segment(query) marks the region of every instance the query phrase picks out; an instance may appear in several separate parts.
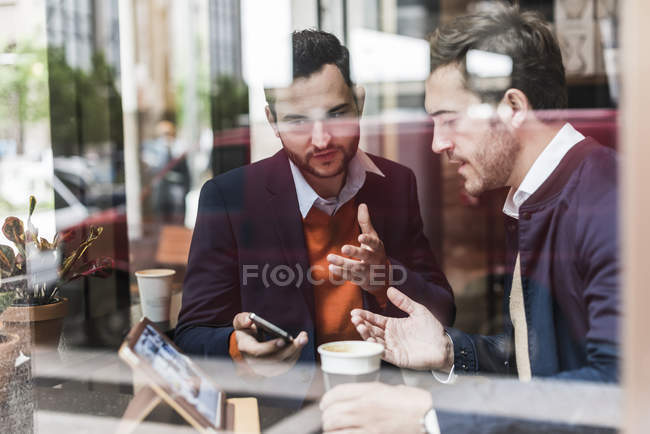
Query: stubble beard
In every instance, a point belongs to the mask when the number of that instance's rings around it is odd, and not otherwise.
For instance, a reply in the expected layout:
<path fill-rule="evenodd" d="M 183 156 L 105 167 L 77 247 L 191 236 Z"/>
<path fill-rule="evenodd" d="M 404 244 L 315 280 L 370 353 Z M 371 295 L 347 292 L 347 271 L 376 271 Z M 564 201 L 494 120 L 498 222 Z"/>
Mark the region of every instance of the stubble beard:
<path fill-rule="evenodd" d="M 521 144 L 511 134 L 506 131 L 495 131 L 486 138 L 483 143 L 479 146 L 479 150 L 473 159 L 474 163 L 472 165 L 478 176 L 473 180 L 467 179 L 465 183 L 465 187 L 468 193 L 473 196 L 478 196 L 482 193 L 506 186 L 508 180 L 512 174 L 516 159 L 521 148 Z"/>
<path fill-rule="evenodd" d="M 303 160 L 299 155 L 291 151 L 285 146 L 283 146 L 289 158 L 303 173 L 307 173 L 316 177 L 325 179 L 337 176 L 347 171 L 350 162 L 356 153 L 358 148 L 358 142 L 356 145 L 351 147 L 348 153 L 345 148 L 341 146 L 330 146 L 323 151 L 339 150 L 343 156 L 343 159 L 340 164 L 339 168 L 333 173 L 328 173 L 326 174 L 322 173 L 310 164 L 310 161 L 314 155 L 314 151 L 309 151 Z"/>

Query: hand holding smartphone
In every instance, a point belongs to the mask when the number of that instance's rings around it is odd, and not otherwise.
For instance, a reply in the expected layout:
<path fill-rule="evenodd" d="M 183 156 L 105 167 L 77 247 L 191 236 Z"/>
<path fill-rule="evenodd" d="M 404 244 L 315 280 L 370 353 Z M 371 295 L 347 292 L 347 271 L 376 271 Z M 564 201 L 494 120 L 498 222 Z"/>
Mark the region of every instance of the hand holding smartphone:
<path fill-rule="evenodd" d="M 251 313 L 249 316 L 250 320 L 258 327 L 258 331 L 262 331 L 268 335 L 272 336 L 274 338 L 280 338 L 289 343 L 293 342 L 293 337 L 289 333 L 272 323 L 262 318 L 254 313 Z"/>

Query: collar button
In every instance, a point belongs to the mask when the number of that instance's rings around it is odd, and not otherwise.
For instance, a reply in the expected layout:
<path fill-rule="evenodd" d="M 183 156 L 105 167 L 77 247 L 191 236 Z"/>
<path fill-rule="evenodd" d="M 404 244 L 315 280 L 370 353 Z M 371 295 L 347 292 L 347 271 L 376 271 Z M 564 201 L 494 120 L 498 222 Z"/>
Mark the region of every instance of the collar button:
<path fill-rule="evenodd" d="M 530 220 L 532 218 L 532 214 L 529 212 L 523 212 L 521 216 L 524 220 Z"/>

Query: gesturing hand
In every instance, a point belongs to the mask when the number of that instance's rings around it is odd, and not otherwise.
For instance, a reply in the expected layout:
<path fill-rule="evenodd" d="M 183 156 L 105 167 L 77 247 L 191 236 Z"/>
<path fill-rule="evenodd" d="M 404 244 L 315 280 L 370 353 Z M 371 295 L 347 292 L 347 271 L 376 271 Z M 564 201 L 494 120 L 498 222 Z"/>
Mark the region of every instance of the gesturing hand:
<path fill-rule="evenodd" d="M 387 286 L 389 272 L 386 253 L 382 242 L 372 225 L 367 205 L 361 203 L 358 208 L 358 222 L 362 232 L 358 238 L 360 246 L 344 245 L 340 251 L 349 258 L 333 254 L 328 255 L 327 259 L 330 264 L 329 269 L 336 276 L 350 281 L 358 285 L 363 289 L 374 294 L 383 294 Z"/>
<path fill-rule="evenodd" d="M 409 315 L 405 318 L 391 318 L 376 314 L 365 310 L 355 309 L 351 312 L 351 320 L 364 340 L 381 343 L 385 348 L 383 359 L 400 367 L 415 369 L 435 369 L 448 371 L 452 368 L 454 358 L 453 347 L 441 324 L 427 308 L 420 304 L 415 302 L 392 286 L 387 292 L 388 299 L 396 306 Z"/>
<path fill-rule="evenodd" d="M 267 377 L 279 375 L 286 372 L 294 366 L 301 353 L 302 348 L 307 344 L 308 340 L 306 332 L 302 331 L 291 343 L 287 343 L 282 339 L 278 338 L 263 342 L 260 342 L 256 340 L 257 329 L 256 325 L 250 320 L 248 312 L 243 312 L 236 315 L 233 321 L 233 326 L 235 330 L 237 345 L 239 350 L 248 369 L 257 375 Z"/>

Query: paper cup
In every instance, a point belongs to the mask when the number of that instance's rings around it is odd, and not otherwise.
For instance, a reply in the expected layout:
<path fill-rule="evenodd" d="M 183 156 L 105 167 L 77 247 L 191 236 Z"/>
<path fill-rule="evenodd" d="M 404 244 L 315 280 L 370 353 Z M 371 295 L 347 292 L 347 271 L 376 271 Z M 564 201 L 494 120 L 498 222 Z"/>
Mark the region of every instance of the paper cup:
<path fill-rule="evenodd" d="M 168 322 L 170 318 L 170 303 L 172 292 L 172 286 L 173 278 L 176 272 L 171 269 L 148 269 L 135 272 L 137 280 L 140 297 L 141 306 L 143 315 L 155 323 Z"/>
<path fill-rule="evenodd" d="M 320 345 L 317 350 L 320 355 L 321 361 L 321 368 L 324 373 L 325 386 L 328 390 L 340 384 L 354 382 L 367 382 L 376 381 L 379 377 L 381 362 L 381 357 L 385 348 L 381 344 L 363 341 L 337 341 Z"/>

